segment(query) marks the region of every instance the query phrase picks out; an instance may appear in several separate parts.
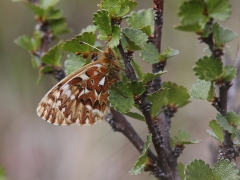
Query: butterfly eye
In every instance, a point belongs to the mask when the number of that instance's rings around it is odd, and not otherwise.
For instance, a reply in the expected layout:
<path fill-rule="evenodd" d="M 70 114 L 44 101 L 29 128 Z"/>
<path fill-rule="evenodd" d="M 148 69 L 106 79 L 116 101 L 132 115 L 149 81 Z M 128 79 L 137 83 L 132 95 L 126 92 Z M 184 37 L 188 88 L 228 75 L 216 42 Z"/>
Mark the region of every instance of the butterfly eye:
<path fill-rule="evenodd" d="M 109 59 L 113 59 L 113 57 L 110 53 L 106 53 L 105 56 Z"/>

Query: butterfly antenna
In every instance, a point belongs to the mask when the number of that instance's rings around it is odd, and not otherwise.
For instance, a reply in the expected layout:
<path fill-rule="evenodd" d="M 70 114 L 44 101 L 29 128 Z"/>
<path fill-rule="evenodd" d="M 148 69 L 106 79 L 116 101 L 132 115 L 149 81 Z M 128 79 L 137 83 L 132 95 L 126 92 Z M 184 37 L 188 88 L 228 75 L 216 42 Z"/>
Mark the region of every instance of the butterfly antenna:
<path fill-rule="evenodd" d="M 80 44 L 85 44 L 95 49 L 96 49 L 101 52 L 104 53 L 104 51 L 103 51 L 98 48 L 91 45 L 90 44 L 83 41 L 79 41 Z"/>

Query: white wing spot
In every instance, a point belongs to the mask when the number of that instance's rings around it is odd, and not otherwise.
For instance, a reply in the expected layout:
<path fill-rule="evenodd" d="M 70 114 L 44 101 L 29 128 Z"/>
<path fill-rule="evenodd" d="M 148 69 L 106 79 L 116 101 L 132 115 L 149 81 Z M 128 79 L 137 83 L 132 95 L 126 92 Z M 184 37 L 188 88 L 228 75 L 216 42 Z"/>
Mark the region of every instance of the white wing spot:
<path fill-rule="evenodd" d="M 86 105 L 86 108 L 90 110 L 92 110 L 92 107 L 88 105 Z"/>
<path fill-rule="evenodd" d="M 71 100 L 75 99 L 75 95 L 71 95 L 70 98 Z"/>
<path fill-rule="evenodd" d="M 69 89 L 69 85 L 67 84 L 66 84 L 62 87 L 64 93 L 66 91 Z"/>
<path fill-rule="evenodd" d="M 57 100 L 60 96 L 60 94 L 59 90 L 56 94 L 56 98 Z"/>
<path fill-rule="evenodd" d="M 68 98 L 69 96 L 70 98 L 71 92 L 71 90 L 68 90 L 66 91 L 62 94 L 66 94 Z"/>
<path fill-rule="evenodd" d="M 91 124 L 89 122 L 89 118 L 87 118 L 85 122 L 87 123 L 85 124 Z"/>
<path fill-rule="evenodd" d="M 59 99 L 56 103 L 56 107 L 60 106 L 61 105 L 61 101 Z"/>
<path fill-rule="evenodd" d="M 78 117 L 76 120 L 77 125 L 78 124 L 80 123 L 80 119 Z"/>
<path fill-rule="evenodd" d="M 103 115 L 103 113 L 97 109 L 93 109 L 92 112 L 93 114 L 97 114 L 102 117 Z"/>
<path fill-rule="evenodd" d="M 71 114 L 69 114 L 69 116 L 67 118 L 68 121 L 72 120 L 71 119 Z"/>
<path fill-rule="evenodd" d="M 65 108 L 62 108 L 61 112 L 64 113 L 65 112 Z"/>
<path fill-rule="evenodd" d="M 84 91 L 81 91 L 81 92 L 78 97 L 78 98 L 82 95 L 91 91 L 88 91 L 90 90 L 84 89 Z"/>
<path fill-rule="evenodd" d="M 88 80 L 90 78 L 85 74 L 81 74 L 80 76 L 82 79 L 83 80 Z"/>
<path fill-rule="evenodd" d="M 104 85 L 105 81 L 105 77 L 104 77 L 100 80 L 99 85 Z"/>

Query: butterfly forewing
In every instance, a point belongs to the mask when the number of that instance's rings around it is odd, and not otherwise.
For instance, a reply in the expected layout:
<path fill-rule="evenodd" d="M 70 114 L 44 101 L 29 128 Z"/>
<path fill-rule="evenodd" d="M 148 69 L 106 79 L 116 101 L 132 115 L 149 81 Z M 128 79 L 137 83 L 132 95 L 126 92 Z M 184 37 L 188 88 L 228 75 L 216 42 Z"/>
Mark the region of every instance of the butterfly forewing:
<path fill-rule="evenodd" d="M 61 81 L 50 90 L 44 97 L 39 104 L 37 110 L 37 114 L 45 120 L 53 124 L 60 125 L 69 125 L 73 123 L 81 124 L 92 124 L 98 120 L 103 119 L 106 108 L 108 104 L 108 90 L 113 82 L 119 79 L 118 75 L 119 69 L 115 61 L 110 58 L 106 56 L 105 57 L 87 65 L 82 68 L 71 74 Z"/>

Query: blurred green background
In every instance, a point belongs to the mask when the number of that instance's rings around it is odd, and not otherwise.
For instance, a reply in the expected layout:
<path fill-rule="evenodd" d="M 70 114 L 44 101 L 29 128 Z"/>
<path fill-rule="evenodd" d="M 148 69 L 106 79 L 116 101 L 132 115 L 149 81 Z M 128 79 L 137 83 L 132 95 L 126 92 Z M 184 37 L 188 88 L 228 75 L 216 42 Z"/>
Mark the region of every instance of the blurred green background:
<path fill-rule="evenodd" d="M 35 85 L 39 73 L 31 67 L 29 53 L 13 44 L 13 40 L 24 34 L 31 36 L 35 25 L 33 14 L 23 3 L 14 3 L 9 0 L 0 0 L 0 77 L 1 81 L 0 90 L 0 163 L 6 170 L 9 179 L 14 180 L 121 180 L 150 180 L 155 178 L 145 172 L 138 176 L 130 176 L 128 172 L 136 161 L 139 155 L 138 151 L 134 147 L 122 134 L 113 132 L 105 121 L 92 126 L 85 126 L 81 127 L 74 125 L 67 127 L 58 127 L 45 122 L 38 117 L 35 110 L 40 100 L 51 87 L 58 82 L 52 77 L 44 75 L 40 85 Z M 203 55 L 204 45 L 199 43 L 195 34 L 175 30 L 172 26 L 178 24 L 177 11 L 182 0 L 167 0 L 165 4 L 162 49 L 169 47 L 180 50 L 180 54 L 169 60 L 166 68 L 168 72 L 163 77 L 163 81 L 171 81 L 184 86 L 189 90 L 196 79 L 192 70 L 195 61 Z M 202 139 L 202 144 L 186 146 L 178 162 L 188 163 L 195 158 L 211 163 L 212 157 L 217 155 L 214 148 L 216 141 L 208 136 L 206 132 L 208 122 L 216 117 L 216 110 L 207 102 L 191 99 L 191 103 L 180 109 L 172 120 L 171 135 L 176 135 L 179 128 L 191 131 L 191 139 Z M 81 31 L 81 29 L 92 23 L 93 13 L 97 11 L 97 4 L 101 0 L 61 0 L 57 7 L 62 10 L 73 33 L 59 37 L 65 40 L 73 37 Z M 231 0 L 233 8 L 233 15 L 228 21 L 221 24 L 232 29 L 239 34 L 240 30 L 240 5 L 239 0 Z M 229 47 L 226 51 L 226 57 L 233 62 L 238 52 L 239 38 L 229 43 Z M 144 140 L 148 131 L 144 122 L 129 119 L 137 131 Z M 135 10 L 152 7 L 152 1 L 139 0 L 139 5 Z M 149 71 L 151 66 L 145 65 L 145 71 Z"/>

